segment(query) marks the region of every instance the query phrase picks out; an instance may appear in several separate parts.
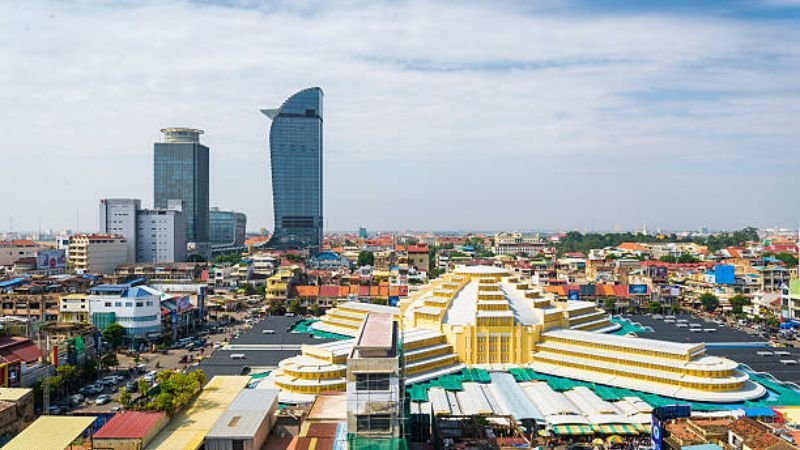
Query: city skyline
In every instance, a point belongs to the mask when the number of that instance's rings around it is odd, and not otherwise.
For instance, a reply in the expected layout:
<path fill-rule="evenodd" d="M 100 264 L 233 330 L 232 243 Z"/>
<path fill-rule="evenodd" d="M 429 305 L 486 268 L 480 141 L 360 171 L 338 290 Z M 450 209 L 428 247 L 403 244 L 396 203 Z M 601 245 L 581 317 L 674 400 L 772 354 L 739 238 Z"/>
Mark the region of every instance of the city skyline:
<path fill-rule="evenodd" d="M 800 164 L 796 149 L 800 58 L 797 4 L 789 1 L 710 2 L 700 7 L 682 1 L 664 7 L 648 1 L 629 6 L 615 2 L 530 5 L 514 1 L 449 5 L 412 2 L 344 5 L 241 2 L 146 2 L 139 4 L 6 3 L 0 6 L 3 38 L 11 44 L 0 50 L 3 82 L 15 87 L 0 94 L 4 148 L 4 177 L 17 193 L 4 189 L 0 232 L 7 231 L 11 216 L 16 230 L 44 228 L 74 228 L 78 211 L 83 231 L 96 228 L 98 198 L 152 198 L 152 188 L 134 173 L 150 174 L 150 147 L 162 127 L 180 125 L 206 129 L 205 142 L 210 148 L 211 205 L 247 213 L 252 229 L 273 227 L 263 121 L 254 111 L 306 86 L 321 86 L 328 94 L 325 177 L 326 229 L 525 229 L 639 229 L 644 223 L 671 229 L 797 226 L 800 198 L 795 181 Z M 181 27 L 168 27 L 175 17 L 184 17 Z M 302 39 L 292 35 L 295 29 L 305 29 Z M 197 29 L 216 30 L 199 37 Z"/>

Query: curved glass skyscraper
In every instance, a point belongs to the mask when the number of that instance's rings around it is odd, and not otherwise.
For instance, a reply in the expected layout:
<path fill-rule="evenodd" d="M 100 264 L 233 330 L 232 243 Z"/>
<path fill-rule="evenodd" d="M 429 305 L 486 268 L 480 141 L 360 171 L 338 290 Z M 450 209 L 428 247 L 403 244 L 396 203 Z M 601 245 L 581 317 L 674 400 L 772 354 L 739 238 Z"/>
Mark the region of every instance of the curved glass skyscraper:
<path fill-rule="evenodd" d="M 264 109 L 260 111 L 272 120 L 269 137 L 272 178 L 273 202 L 275 222 L 274 233 L 267 246 L 278 249 L 292 249 L 309 248 L 314 254 L 319 250 L 322 239 L 323 220 L 322 175 L 322 108 L 323 92 L 319 87 L 313 87 L 301 91 L 291 96 L 277 109 Z"/>

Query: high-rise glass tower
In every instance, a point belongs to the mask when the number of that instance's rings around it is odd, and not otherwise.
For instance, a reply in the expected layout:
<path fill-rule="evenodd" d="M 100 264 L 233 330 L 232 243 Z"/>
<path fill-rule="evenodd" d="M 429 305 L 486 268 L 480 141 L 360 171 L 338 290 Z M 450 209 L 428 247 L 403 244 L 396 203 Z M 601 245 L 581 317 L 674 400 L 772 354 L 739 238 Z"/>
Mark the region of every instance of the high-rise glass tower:
<path fill-rule="evenodd" d="M 322 132 L 323 128 L 322 109 L 323 92 L 319 87 L 313 87 L 301 91 L 291 96 L 277 109 L 265 109 L 260 111 L 272 120 L 269 136 L 275 229 L 267 246 L 279 249 L 308 248 L 314 253 L 318 252 L 322 240 L 323 220 L 323 204 L 322 187 L 323 179 L 322 156 Z"/>
<path fill-rule="evenodd" d="M 170 200 L 181 200 L 186 221 L 186 238 L 193 246 L 196 252 L 204 253 L 208 252 L 209 230 L 209 148 L 201 144 L 199 138 L 202 130 L 183 128 L 166 128 L 161 130 L 164 135 L 163 141 L 154 144 L 154 208 L 159 209 L 167 209 Z"/>

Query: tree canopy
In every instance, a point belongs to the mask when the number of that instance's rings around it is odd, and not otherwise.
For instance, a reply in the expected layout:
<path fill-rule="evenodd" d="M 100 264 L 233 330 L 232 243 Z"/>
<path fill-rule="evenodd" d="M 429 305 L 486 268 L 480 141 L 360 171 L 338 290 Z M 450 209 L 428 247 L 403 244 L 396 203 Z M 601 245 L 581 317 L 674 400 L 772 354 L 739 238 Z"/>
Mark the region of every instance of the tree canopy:
<path fill-rule="evenodd" d="M 101 335 L 103 340 L 109 343 L 114 349 L 120 346 L 126 333 L 125 329 L 119 323 L 115 322 L 109 325 L 102 331 Z"/>

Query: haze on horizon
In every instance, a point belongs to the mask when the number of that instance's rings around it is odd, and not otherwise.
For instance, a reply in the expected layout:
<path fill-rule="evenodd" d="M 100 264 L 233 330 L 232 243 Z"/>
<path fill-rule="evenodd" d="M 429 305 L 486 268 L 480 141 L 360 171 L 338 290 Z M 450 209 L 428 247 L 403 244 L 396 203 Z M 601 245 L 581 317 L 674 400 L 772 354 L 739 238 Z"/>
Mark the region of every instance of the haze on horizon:
<path fill-rule="evenodd" d="M 211 148 L 211 205 L 247 213 L 249 229 L 273 228 L 267 138 L 269 122 L 258 109 L 277 107 L 291 94 L 310 85 L 324 88 L 325 219 L 327 229 L 457 230 L 542 229 L 677 229 L 797 226 L 800 215 L 800 151 L 800 1 L 758 0 L 696 2 L 546 1 L 455 2 L 389 1 L 212 1 L 60 2 L 43 0 L 0 2 L 0 134 L 3 138 L 0 232 L 7 231 L 10 216 L 15 230 L 75 228 L 78 213 L 82 230 L 96 230 L 99 198 L 133 197 L 152 207 L 152 146 L 165 126 L 188 126 L 206 130 L 201 141 Z"/>

